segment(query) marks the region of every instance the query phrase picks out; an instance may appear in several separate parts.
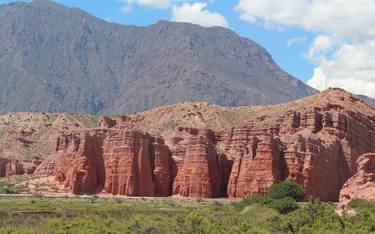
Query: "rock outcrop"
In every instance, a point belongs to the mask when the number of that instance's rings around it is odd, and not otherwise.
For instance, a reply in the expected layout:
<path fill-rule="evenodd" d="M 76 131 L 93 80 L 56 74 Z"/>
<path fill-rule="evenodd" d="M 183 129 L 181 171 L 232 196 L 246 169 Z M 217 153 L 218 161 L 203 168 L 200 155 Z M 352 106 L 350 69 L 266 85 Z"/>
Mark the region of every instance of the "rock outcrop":
<path fill-rule="evenodd" d="M 71 188 L 74 194 L 90 194 L 100 192 L 110 193 L 115 195 L 140 196 L 167 196 L 171 195 L 171 186 L 172 162 L 169 150 L 161 139 L 156 139 L 147 134 L 138 131 L 121 129 L 114 130 L 96 130 L 88 132 L 81 132 L 65 138 L 68 139 L 62 143 L 71 142 L 78 144 L 71 148 L 74 150 L 66 152 L 70 145 L 64 145 L 59 153 L 62 157 L 58 167 L 55 173 L 57 180 L 65 184 L 65 186 Z M 61 147 L 61 143 L 57 144 Z"/>
<path fill-rule="evenodd" d="M 60 165 L 56 172 L 56 176 L 57 180 L 64 183 L 66 187 L 70 187 L 74 194 L 89 194 L 97 192 L 100 192 L 99 187 L 104 185 L 104 169 L 102 161 L 102 138 L 101 136 L 102 132 L 98 131 L 88 132 L 83 133 L 82 139 L 77 137 L 80 135 L 75 135 L 71 138 L 75 144 L 74 147 L 73 152 L 62 158 Z M 61 147 L 60 142 L 58 142 L 58 147 Z"/>
<path fill-rule="evenodd" d="M 346 180 L 357 172 L 356 159 L 365 152 L 375 152 L 375 118 L 361 112 L 349 110 L 338 104 L 327 102 L 299 110 L 288 110 L 276 116 L 261 116 L 226 131 L 216 131 L 205 128 L 177 127 L 165 144 L 163 139 L 153 137 L 149 134 L 125 128 L 134 126 L 130 117 L 119 118 L 112 120 L 107 117 L 103 118 L 100 128 L 66 136 L 58 140 L 58 151 L 61 156 L 59 169 L 56 173 L 57 179 L 72 189 L 74 193 L 90 193 L 101 192 L 133 196 L 166 196 L 170 195 L 192 197 L 223 197 L 236 198 L 266 194 L 272 184 L 285 180 L 295 181 L 303 186 L 306 192 L 306 200 L 318 197 L 324 200 L 338 201 L 340 190 Z M 343 96 L 344 104 L 360 102 L 359 105 L 366 105 L 350 95 Z M 369 113 L 374 113 L 374 109 L 369 109 Z M 335 94 L 335 89 L 328 94 Z"/>
<path fill-rule="evenodd" d="M 199 131 L 196 129 L 184 129 L 180 128 L 179 131 L 186 131 L 187 133 L 186 140 L 182 140 L 172 147 L 183 151 L 177 152 L 178 156 L 183 158 L 177 165 L 177 173 L 173 185 L 173 194 L 188 197 L 220 197 L 225 196 L 226 185 L 225 181 L 229 174 L 227 159 L 224 157 L 220 157 L 215 147 L 215 141 L 214 132 L 210 130 L 205 130 Z"/>
<path fill-rule="evenodd" d="M 0 159 L 0 177 L 4 177 L 18 175 L 30 175 L 34 173 L 36 169 L 42 162 L 43 161 L 38 159 L 30 160 L 12 160 L 1 158 Z"/>
<path fill-rule="evenodd" d="M 317 197 L 323 200 L 338 201 L 340 191 L 345 182 L 358 171 L 357 159 L 363 154 L 375 151 L 375 109 L 361 101 L 356 97 L 339 89 L 330 89 L 319 94 L 287 104 L 265 107 L 246 107 L 232 108 L 220 107 L 204 103 L 186 103 L 159 108 L 148 112 L 114 118 L 104 117 L 102 119 L 79 116 L 83 121 L 76 121 L 73 115 L 62 115 L 54 120 L 54 129 L 62 130 L 46 137 L 37 129 L 24 130 L 14 122 L 9 128 L 9 116 L 5 125 L 0 125 L 0 130 L 13 131 L 6 134 L 7 139 L 19 138 L 20 134 L 33 144 L 21 146 L 18 140 L 18 152 L 51 152 L 50 148 L 56 148 L 43 161 L 33 160 L 10 159 L 8 141 L 0 138 L 8 146 L 0 150 L 0 176 L 32 173 L 41 176 L 55 175 L 56 179 L 77 194 L 106 193 L 133 196 L 171 196 L 240 198 L 258 194 L 265 195 L 272 184 L 286 180 L 295 181 L 305 188 L 307 200 Z M 97 123 L 97 127 L 82 127 L 84 122 L 93 121 Z M 45 126 L 51 115 L 44 114 L 40 126 Z M 66 123 L 70 123 L 68 129 L 57 127 Z M 31 115 L 26 115 L 23 119 L 27 123 Z M 56 146 L 50 145 L 51 139 L 55 139 Z M 52 130 L 44 127 L 45 132 L 51 134 Z M 39 150 L 47 145 L 49 150 Z"/>
<path fill-rule="evenodd" d="M 278 139 L 274 139 L 273 136 L 267 136 L 259 138 L 255 136 L 250 136 L 247 144 L 243 145 L 237 152 L 228 185 L 228 195 L 230 198 L 247 197 L 253 195 L 265 195 L 271 185 L 282 180 L 282 164 L 280 155 L 280 143 Z"/>
<path fill-rule="evenodd" d="M 344 210 L 348 204 L 352 199 L 361 199 L 375 201 L 375 153 L 369 153 L 361 156 L 358 160 L 358 170 L 356 174 L 349 179 L 347 181 L 344 185 L 340 193 L 340 201 L 338 207 L 339 210 Z"/>

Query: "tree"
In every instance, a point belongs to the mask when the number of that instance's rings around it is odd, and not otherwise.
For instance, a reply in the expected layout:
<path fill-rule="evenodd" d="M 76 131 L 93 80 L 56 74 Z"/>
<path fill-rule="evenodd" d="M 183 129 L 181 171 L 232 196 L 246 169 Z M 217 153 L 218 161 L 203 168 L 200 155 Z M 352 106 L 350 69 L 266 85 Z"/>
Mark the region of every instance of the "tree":
<path fill-rule="evenodd" d="M 294 182 L 289 181 L 285 181 L 280 183 L 274 184 L 271 186 L 267 195 L 269 198 L 274 199 L 292 198 L 298 201 L 301 201 L 304 197 L 305 193 L 303 188 L 298 184 Z"/>

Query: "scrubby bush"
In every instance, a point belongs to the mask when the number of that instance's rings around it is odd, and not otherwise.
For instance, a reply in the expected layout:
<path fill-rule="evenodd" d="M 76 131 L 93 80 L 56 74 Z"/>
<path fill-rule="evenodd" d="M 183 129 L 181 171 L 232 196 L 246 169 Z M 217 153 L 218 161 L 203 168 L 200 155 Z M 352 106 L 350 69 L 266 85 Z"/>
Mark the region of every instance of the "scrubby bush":
<path fill-rule="evenodd" d="M 256 195 L 257 196 L 253 196 L 245 198 L 244 198 L 240 201 L 239 202 L 235 202 L 234 205 L 237 209 L 237 210 L 241 211 L 242 210 L 246 207 L 255 204 L 261 204 L 263 205 L 269 202 L 269 201 L 270 200 L 265 197 L 260 196 Z"/>
<path fill-rule="evenodd" d="M 299 206 L 296 201 L 292 198 L 288 197 L 280 199 L 276 199 L 270 200 L 270 202 L 266 205 L 269 207 L 275 210 L 281 214 L 286 214 L 298 209 L 299 207 Z"/>
<path fill-rule="evenodd" d="M 305 193 L 303 188 L 298 184 L 294 182 L 289 181 L 285 181 L 280 183 L 274 184 L 271 186 L 267 195 L 269 198 L 274 199 L 292 198 L 298 201 L 301 201 L 304 197 Z"/>
<path fill-rule="evenodd" d="M 360 199 L 352 199 L 348 205 L 348 208 L 357 209 L 367 210 L 371 210 L 375 212 L 375 203 Z"/>
<path fill-rule="evenodd" d="M 201 234 L 210 233 L 207 231 L 209 222 L 208 222 L 206 218 L 195 212 L 192 212 L 187 216 L 185 224 L 185 229 L 186 233 L 193 234 Z"/>
<path fill-rule="evenodd" d="M 275 210 L 281 214 L 286 214 L 295 210 L 299 208 L 299 206 L 296 200 L 302 200 L 305 194 L 303 188 L 299 185 L 293 182 L 287 181 L 272 185 L 266 197 L 260 196 L 254 196 L 246 198 L 239 202 L 235 203 L 235 207 L 239 210 L 243 210 L 245 207 L 250 206 L 254 204 L 259 204 L 271 208 Z"/>
<path fill-rule="evenodd" d="M 41 198 L 35 203 L 28 202 L 31 198 L 11 197 L 0 197 L 0 233 L 63 233 L 94 234 L 140 233 L 149 234 L 169 233 L 174 234 L 191 234 L 195 233 L 204 234 L 239 233 L 364 233 L 375 233 L 375 203 L 355 199 L 349 206 L 355 210 L 355 215 L 344 214 L 340 216 L 335 212 L 336 204 L 324 202 L 317 200 L 307 203 L 295 210 L 296 201 L 292 198 L 272 199 L 267 196 L 263 197 L 255 196 L 234 204 L 223 201 L 221 206 L 211 202 L 201 203 L 192 200 L 181 205 L 178 201 L 169 200 L 165 201 L 157 200 L 147 203 L 140 200 L 136 200 L 129 202 L 117 203 L 110 199 L 98 199 L 93 206 L 86 198 Z M 171 202 L 177 203 L 174 207 L 169 206 Z M 242 210 L 238 209 L 240 203 Z"/>
<path fill-rule="evenodd" d="M 10 182 L 4 181 L 0 181 L 0 194 L 15 194 L 19 193 L 18 190 L 17 186 L 14 184 Z"/>

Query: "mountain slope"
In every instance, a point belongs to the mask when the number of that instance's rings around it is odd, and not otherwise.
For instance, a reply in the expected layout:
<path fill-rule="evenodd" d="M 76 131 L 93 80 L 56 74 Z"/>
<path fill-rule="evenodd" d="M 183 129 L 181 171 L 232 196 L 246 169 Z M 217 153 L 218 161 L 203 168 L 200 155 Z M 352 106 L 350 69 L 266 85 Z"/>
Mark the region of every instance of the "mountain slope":
<path fill-rule="evenodd" d="M 31 3 L 18 2 L 0 6 L 0 17 L 2 24 L 0 30 L 0 113 L 15 111 L 33 111 L 99 113 L 132 113 L 163 105 L 187 100 L 208 102 L 228 106 L 281 103 L 311 94 L 316 91 L 281 70 L 274 62 L 269 54 L 253 41 L 240 37 L 230 30 L 218 27 L 207 28 L 185 23 L 172 23 L 163 21 L 148 27 L 123 26 L 109 23 L 94 17 L 78 9 L 73 9 L 45 0 L 35 0 Z"/>
<path fill-rule="evenodd" d="M 369 97 L 364 95 L 358 95 L 358 97 L 372 106 L 375 107 L 375 99 Z"/>

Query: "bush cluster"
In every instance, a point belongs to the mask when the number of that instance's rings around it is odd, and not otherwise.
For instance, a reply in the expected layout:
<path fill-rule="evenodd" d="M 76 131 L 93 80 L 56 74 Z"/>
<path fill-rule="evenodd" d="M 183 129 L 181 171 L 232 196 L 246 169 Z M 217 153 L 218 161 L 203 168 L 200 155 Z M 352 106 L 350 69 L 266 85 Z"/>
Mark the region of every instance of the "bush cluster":
<path fill-rule="evenodd" d="M 181 234 L 268 233 L 349 233 L 375 233 L 375 203 L 358 200 L 353 200 L 349 206 L 356 211 L 356 215 L 338 215 L 335 211 L 335 204 L 328 203 L 317 200 L 299 205 L 295 199 L 301 199 L 303 195 L 293 196 L 289 194 L 300 194 L 289 190 L 296 190 L 296 186 L 277 184 L 275 190 L 280 191 L 280 187 L 288 190 L 279 192 L 288 195 L 275 197 L 272 195 L 251 197 L 239 202 L 232 203 L 224 201 L 218 201 L 212 202 L 191 200 L 125 199 L 120 198 L 112 199 L 99 198 L 92 202 L 92 198 L 53 198 L 37 196 L 31 198 L 11 197 L 0 197 L 0 233 L 78 233 L 101 234 L 134 233 L 157 234 L 161 233 Z"/>
<path fill-rule="evenodd" d="M 299 208 L 297 201 L 301 201 L 304 197 L 305 193 L 302 187 L 296 183 L 287 181 L 275 184 L 270 187 L 269 191 L 265 197 L 259 196 L 254 196 L 244 199 L 240 202 L 236 204 L 237 208 L 242 209 L 247 206 L 254 204 L 260 204 L 266 206 L 275 210 L 281 214 L 286 214 L 295 210 Z"/>

